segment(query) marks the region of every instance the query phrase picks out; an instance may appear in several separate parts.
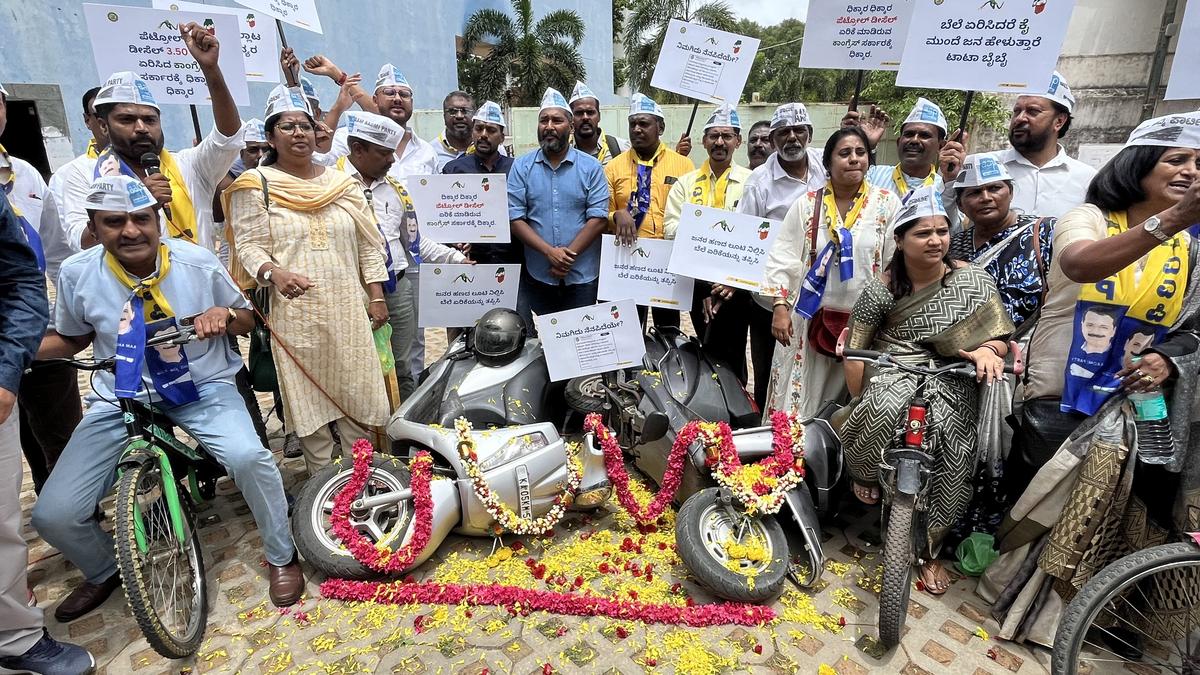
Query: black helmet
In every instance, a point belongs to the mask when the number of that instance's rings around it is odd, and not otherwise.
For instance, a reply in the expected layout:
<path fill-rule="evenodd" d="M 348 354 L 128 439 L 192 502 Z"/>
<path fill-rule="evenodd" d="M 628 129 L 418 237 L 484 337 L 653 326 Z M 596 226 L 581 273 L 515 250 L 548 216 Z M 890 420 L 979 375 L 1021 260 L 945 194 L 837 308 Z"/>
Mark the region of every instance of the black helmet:
<path fill-rule="evenodd" d="M 523 349 L 526 338 L 526 328 L 522 317 L 513 310 L 502 308 L 494 308 L 483 315 L 475 325 L 473 339 L 474 350 L 480 363 L 493 367 L 503 366 L 513 361 Z"/>

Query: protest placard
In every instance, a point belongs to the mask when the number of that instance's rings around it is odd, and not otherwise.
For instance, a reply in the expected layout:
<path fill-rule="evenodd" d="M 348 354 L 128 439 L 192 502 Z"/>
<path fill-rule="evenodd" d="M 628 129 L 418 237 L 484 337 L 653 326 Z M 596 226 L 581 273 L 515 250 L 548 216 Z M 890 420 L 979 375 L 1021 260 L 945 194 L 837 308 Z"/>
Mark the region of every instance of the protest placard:
<path fill-rule="evenodd" d="M 205 78 L 179 32 L 178 23 L 191 21 L 210 28 L 221 43 L 218 61 L 226 84 L 237 105 L 250 105 L 237 16 L 226 13 L 199 13 L 166 11 L 143 7 L 85 4 L 83 8 L 98 74 L 97 82 L 102 82 L 114 72 L 130 71 L 144 79 L 158 104 L 208 104 L 209 98 Z"/>
<path fill-rule="evenodd" d="M 668 268 L 673 273 L 757 292 L 762 288 L 764 270 L 768 252 L 782 224 L 778 221 L 697 205 L 686 205 L 682 213 Z"/>
<path fill-rule="evenodd" d="M 234 0 L 240 5 L 260 12 L 289 24 L 320 34 L 323 32 L 316 6 L 315 0 Z"/>
<path fill-rule="evenodd" d="M 424 327 L 460 327 L 471 326 L 487 311 L 499 307 L 510 309 L 516 308 L 520 271 L 520 265 L 490 265 L 450 264 L 442 265 L 425 263 L 420 266 L 420 278 L 418 304 L 419 326 Z"/>
<path fill-rule="evenodd" d="M 603 302 L 595 305 L 534 317 L 543 347 L 551 381 L 560 381 L 576 377 L 638 366 L 646 351 L 635 303 L 627 299 L 614 302 Z"/>
<path fill-rule="evenodd" d="M 439 243 L 509 243 L 511 239 L 508 211 L 506 179 L 503 174 L 439 174 L 410 176 L 405 182 L 414 204 L 422 236 Z"/>
<path fill-rule="evenodd" d="M 1185 8 L 1178 40 L 1174 54 L 1166 92 L 1164 100 L 1192 99 L 1200 98 L 1200 68 L 1195 67 L 1200 63 L 1200 2 L 1189 2 Z"/>
<path fill-rule="evenodd" d="M 799 63 L 800 67 L 873 70 L 898 70 L 915 0 L 891 0 L 887 2 L 864 2 L 840 0 L 811 0 L 805 25 Z"/>
<path fill-rule="evenodd" d="M 253 82 L 280 82 L 279 56 L 280 50 L 278 46 L 276 31 L 266 17 L 257 17 L 254 13 L 234 8 L 222 7 L 172 0 L 152 0 L 152 7 L 156 9 L 195 14 L 222 13 L 234 15 L 240 28 L 241 46 L 247 80 Z"/>
<path fill-rule="evenodd" d="M 913 0 L 915 4 L 897 78 L 898 86 L 1020 93 L 1033 91 L 1045 92 L 1057 62 L 1075 0 L 1022 2 L 991 0 L 945 2 L 941 0 Z"/>
<path fill-rule="evenodd" d="M 669 23 L 651 82 L 651 86 L 686 96 L 711 102 L 736 104 L 740 98 L 760 43 L 757 39 L 672 19 Z"/>
<path fill-rule="evenodd" d="M 639 238 L 632 247 L 620 246 L 613 235 L 604 234 L 602 238 L 598 297 L 603 300 L 631 299 L 638 305 L 642 305 L 688 311 L 691 306 L 693 290 L 693 280 L 667 271 L 671 255 L 672 240 Z"/>

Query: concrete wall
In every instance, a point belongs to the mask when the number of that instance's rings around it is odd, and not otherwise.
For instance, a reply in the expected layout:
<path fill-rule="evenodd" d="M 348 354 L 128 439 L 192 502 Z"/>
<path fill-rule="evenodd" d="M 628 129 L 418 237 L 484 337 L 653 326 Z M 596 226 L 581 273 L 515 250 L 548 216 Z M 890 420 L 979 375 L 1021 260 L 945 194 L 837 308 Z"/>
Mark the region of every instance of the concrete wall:
<path fill-rule="evenodd" d="M 458 87 L 454 43 L 468 16 L 483 7 L 512 12 L 508 0 L 318 0 L 318 7 L 325 34 L 320 35 L 289 26 L 285 29 L 289 43 L 301 57 L 323 52 L 350 73 L 360 71 L 370 83 L 381 65 L 389 61 L 401 68 L 414 87 L 416 108 L 439 108 L 444 94 Z M 83 0 L 0 0 L 0 45 L 0 79 L 15 95 L 40 91 L 8 87 L 15 84 L 60 85 L 62 103 L 41 114 L 60 123 L 65 114 L 74 151 L 81 152 L 90 137 L 82 122 L 79 100 L 84 91 L 98 84 L 107 73 L 97 74 L 81 8 Z M 534 0 L 535 17 L 559 9 L 571 9 L 581 16 L 588 31 L 579 49 L 587 67 L 589 84 L 608 104 L 619 101 L 612 93 L 611 1 L 607 0 Z M 162 117 L 169 148 L 188 145 L 192 137 L 190 116 L 186 106 L 167 106 Z M 331 81 L 324 79 L 315 82 L 323 101 L 332 101 L 337 90 Z M 251 100 L 263 102 L 273 85 L 250 84 Z M 150 6 L 149 0 L 109 0 L 109 5 Z M 243 118 L 262 116 L 261 103 L 241 110 Z M 423 120 L 418 130 L 424 137 L 436 134 L 442 123 L 428 129 Z M 201 109 L 201 121 L 205 129 L 211 128 L 211 114 Z M 232 0 L 198 0 L 207 4 L 233 6 Z"/>

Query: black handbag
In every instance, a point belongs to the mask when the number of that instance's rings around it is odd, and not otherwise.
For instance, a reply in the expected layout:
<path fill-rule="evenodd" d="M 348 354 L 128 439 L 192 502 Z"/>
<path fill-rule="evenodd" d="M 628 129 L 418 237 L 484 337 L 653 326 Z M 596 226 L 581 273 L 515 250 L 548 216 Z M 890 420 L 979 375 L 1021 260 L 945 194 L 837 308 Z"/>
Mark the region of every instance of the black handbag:
<path fill-rule="evenodd" d="M 269 328 L 265 318 L 269 316 L 271 287 L 259 287 L 249 291 L 248 298 L 254 308 L 255 316 L 255 325 L 250 334 L 250 342 L 248 371 L 251 388 L 258 392 L 277 392 L 279 388 L 277 372 L 273 358 Z M 266 178 L 259 172 L 261 177 L 264 206 L 268 213 L 268 227 L 269 225 L 269 192 Z"/>

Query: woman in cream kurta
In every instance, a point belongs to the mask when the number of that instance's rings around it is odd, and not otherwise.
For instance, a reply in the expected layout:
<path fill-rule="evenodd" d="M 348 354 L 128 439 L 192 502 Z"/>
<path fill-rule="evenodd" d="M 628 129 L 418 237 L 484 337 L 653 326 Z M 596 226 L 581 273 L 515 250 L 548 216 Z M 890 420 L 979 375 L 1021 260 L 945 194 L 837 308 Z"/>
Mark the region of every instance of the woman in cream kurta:
<path fill-rule="evenodd" d="M 289 298 L 272 283 L 270 323 L 281 342 L 273 350 L 286 419 L 300 439 L 310 473 L 332 461 L 332 440 L 326 426 L 336 420 L 344 444 L 365 434 L 359 425 L 377 426 L 386 423 L 390 408 L 372 333 L 372 323 L 365 306 L 378 314 L 379 308 L 369 304 L 364 287 L 388 280 L 381 239 L 361 190 L 347 174 L 322 167 L 314 179 L 302 179 L 268 165 L 245 173 L 226 192 L 237 258 L 248 277 L 262 279 L 263 266 L 306 276 L 312 285 L 303 293 Z M 264 207 L 261 178 L 266 177 L 270 208 Z"/>
<path fill-rule="evenodd" d="M 773 410 L 783 410 L 805 418 L 813 416 L 824 401 L 845 399 L 846 385 L 842 367 L 837 361 L 816 352 L 808 346 L 809 321 L 793 311 L 801 284 L 808 272 L 812 253 L 810 225 L 823 191 L 819 190 L 805 194 L 794 203 L 783 220 L 782 228 L 769 253 L 765 273 L 766 292 L 775 296 L 776 312 L 785 307 L 791 317 L 792 331 L 789 346 L 777 341 L 771 369 L 766 414 Z M 839 129 L 828 142 L 824 162 L 831 178 L 828 188 L 838 194 L 854 194 L 864 185 L 866 193 L 861 211 L 850 228 L 853 246 L 854 276 L 843 281 L 836 258 L 831 266 L 820 307 L 849 312 L 870 279 L 879 275 L 884 261 L 890 260 L 895 245 L 889 226 L 901 203 L 893 193 L 865 183 L 865 176 L 868 160 L 858 153 L 859 145 L 866 147 L 861 136 L 848 129 Z M 822 209 L 822 216 L 817 228 L 815 250 L 819 253 L 829 241 L 830 216 L 835 226 L 841 226 L 848 212 L 829 213 L 829 209 Z"/>

